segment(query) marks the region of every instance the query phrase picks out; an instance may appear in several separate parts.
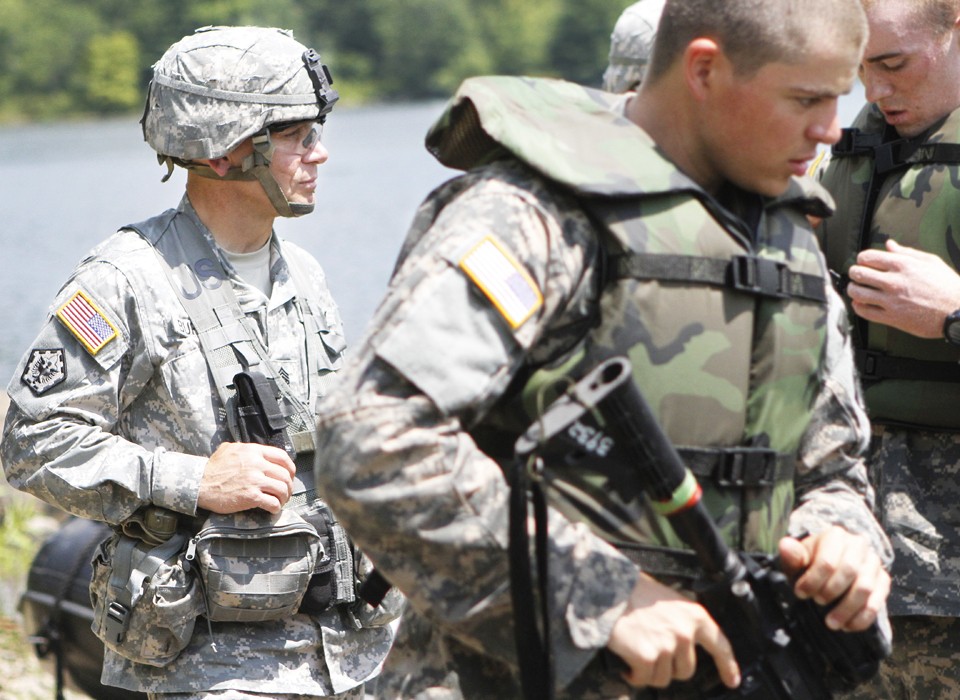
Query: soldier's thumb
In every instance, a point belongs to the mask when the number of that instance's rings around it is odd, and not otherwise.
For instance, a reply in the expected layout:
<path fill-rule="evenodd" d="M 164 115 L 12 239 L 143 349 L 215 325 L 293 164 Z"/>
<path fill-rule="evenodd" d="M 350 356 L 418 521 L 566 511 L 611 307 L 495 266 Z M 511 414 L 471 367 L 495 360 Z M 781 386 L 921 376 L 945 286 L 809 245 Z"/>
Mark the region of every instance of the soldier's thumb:
<path fill-rule="evenodd" d="M 781 562 L 781 566 L 784 572 L 790 575 L 797 575 L 804 571 L 811 562 L 811 555 L 806 546 L 800 541 L 790 537 L 784 537 L 779 544 L 779 551 Z"/>

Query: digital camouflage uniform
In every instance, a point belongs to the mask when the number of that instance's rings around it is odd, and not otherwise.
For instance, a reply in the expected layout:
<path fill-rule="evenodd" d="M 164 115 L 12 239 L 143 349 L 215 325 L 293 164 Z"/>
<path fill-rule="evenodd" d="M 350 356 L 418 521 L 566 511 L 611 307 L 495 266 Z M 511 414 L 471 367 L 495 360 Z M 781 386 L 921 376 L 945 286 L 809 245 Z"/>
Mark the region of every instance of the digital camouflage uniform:
<path fill-rule="evenodd" d="M 960 349 L 939 339 L 922 339 L 889 327 L 864 321 L 852 314 L 866 405 L 875 430 L 867 459 L 877 492 L 881 521 L 894 546 L 893 582 L 888 604 L 895 631 L 894 655 L 882 668 L 889 697 L 960 698 L 960 565 L 960 366 Z M 828 263 L 843 279 L 861 248 L 882 248 L 887 238 L 938 255 L 954 268 L 960 268 L 960 161 L 944 162 L 942 153 L 924 146 L 960 144 L 960 110 L 955 111 L 917 137 L 902 144 L 876 108 L 868 104 L 852 125 L 860 132 L 856 142 L 849 135 L 840 143 L 841 151 L 819 163 L 818 176 L 840 205 L 835 216 L 822 223 L 821 235 Z M 888 169 L 873 176 L 875 159 L 870 148 L 881 141 L 891 146 L 880 157 Z M 872 186 L 876 197 L 870 211 L 866 236 L 860 241 L 861 223 Z M 872 698 L 881 693 L 879 680 L 858 697 Z"/>
<path fill-rule="evenodd" d="M 411 601 L 382 680 L 391 698 L 499 698 L 519 696 L 507 563 L 507 486 L 499 463 L 477 447 L 475 437 L 511 394 L 514 379 L 569 352 L 597 321 L 602 266 L 600 232 L 570 187 L 585 182 L 596 195 L 646 192 L 660 198 L 650 207 L 669 218 L 675 206 L 710 197 L 654 151 L 641 129 L 610 110 L 611 96 L 557 81 L 488 78 L 468 80 L 427 140 L 446 165 L 471 169 L 433 192 L 419 210 L 386 294 L 359 355 L 321 409 L 318 452 L 331 469 L 318 477 L 340 517 L 385 574 Z M 832 292 L 820 327 L 824 347 L 809 425 L 799 440 L 796 467 L 796 507 L 789 519 L 789 532 L 799 536 L 838 522 L 869 537 L 881 555 L 889 559 L 888 544 L 869 510 L 872 496 L 859 454 L 865 445 L 867 425 L 857 399 L 841 302 Z M 603 649 L 637 579 L 637 565 L 582 523 L 551 509 L 548 544 L 552 587 L 549 603 L 558 686 L 564 698 L 622 698 L 651 696 L 630 689 L 598 651 Z M 822 262 L 808 230 L 800 229 L 820 268 L 819 287 L 825 291 Z M 715 228 L 700 212 L 698 222 L 673 220 L 679 241 L 685 223 Z M 719 218 L 734 229 L 745 225 L 727 209 Z M 489 450 L 508 455 L 513 443 L 502 442 Z M 552 181 L 521 161 L 551 173 Z"/>
<path fill-rule="evenodd" d="M 245 433 L 230 422 L 237 415 L 235 376 L 245 370 L 260 372 L 279 385 L 279 426 L 298 450 L 294 497 L 308 501 L 315 405 L 341 365 L 344 342 L 341 321 L 318 262 L 303 249 L 269 236 L 270 297 L 239 277 L 185 195 L 178 208 L 121 230 L 91 252 L 64 285 L 33 347 L 25 354 L 9 387 L 10 405 L 1 447 L 8 482 L 75 515 L 119 525 L 148 505 L 179 513 L 177 538 L 196 534 L 208 513 L 196 512 L 200 485 L 208 459 L 222 442 L 241 440 Z M 257 27 L 205 27 L 173 44 L 154 66 L 142 122 L 144 137 L 164 164 L 185 166 L 197 177 L 258 181 L 279 216 L 309 214 L 315 204 L 289 201 L 270 168 L 274 150 L 270 128 L 324 121 L 338 98 L 317 52 L 297 42 L 288 31 Z M 388 615 L 357 608 L 369 626 L 361 629 L 340 604 L 313 615 L 295 614 L 263 622 L 211 622 L 199 616 L 186 648 L 170 661 L 181 640 L 155 654 L 162 628 L 155 615 L 133 633 L 110 626 L 133 617 L 133 596 L 120 601 L 113 592 L 134 587 L 138 597 L 145 570 L 115 552 L 109 569 L 95 566 L 92 598 L 111 613 L 94 618 L 95 629 L 105 619 L 105 639 L 142 645 L 123 658 L 107 644 L 103 683 L 155 694 L 201 694 L 206 690 L 259 693 L 267 697 L 362 695 L 364 681 L 374 675 L 392 643 Z M 311 527 L 289 509 L 286 518 L 298 518 L 303 536 L 287 548 L 264 536 L 246 544 L 237 568 L 220 570 L 216 589 L 229 604 L 247 593 L 279 592 L 283 587 L 259 583 L 262 573 L 272 582 L 307 581 L 317 569 L 291 574 L 277 552 L 306 549 Z M 338 579 L 353 593 L 354 571 L 340 572 L 350 559 L 346 537 L 326 545 Z M 223 158 L 249 139 L 253 151 L 224 177 L 197 160 Z M 174 592 L 188 590 L 198 579 L 171 586 L 160 571 L 155 578 Z M 257 513 L 229 516 L 234 527 L 255 518 Z M 316 127 L 301 145 L 308 152 L 319 135 Z M 202 551 L 189 568 L 188 576 L 203 568 Z M 218 613 L 208 600 L 207 617 Z"/>
<path fill-rule="evenodd" d="M 231 440 L 223 410 L 190 320 L 150 246 L 136 233 L 123 229 L 100 245 L 83 260 L 57 297 L 50 316 L 8 387 L 10 402 L 1 454 L 9 483 L 80 517 L 119 523 L 148 503 L 193 516 L 204 464 L 220 443 Z M 204 688 L 234 688 L 281 694 L 330 695 L 354 688 L 375 671 L 391 645 L 389 628 L 353 630 L 335 609 L 313 618 L 299 614 L 285 620 L 252 624 L 213 623 L 214 649 L 205 622 L 199 619 L 191 645 L 171 664 L 163 668 L 134 664 L 107 650 L 103 680 L 107 684 L 153 692 L 194 692 Z M 327 365 L 314 381 L 324 386 L 341 363 L 343 340 L 341 321 L 319 265 L 306 251 L 275 236 L 270 244 L 273 287 L 270 299 L 238 278 L 224 257 L 220 259 L 245 315 L 255 317 L 272 358 L 304 401 L 309 372 L 304 357 L 305 332 L 297 294 L 285 260 L 294 255 L 309 271 L 310 288 L 302 291 L 303 300 L 319 323 Z M 81 291 L 97 309 L 95 322 L 105 328 L 103 346 L 93 355 L 54 313 Z M 172 224 L 171 236 L 202 235 L 214 244 L 185 197 Z M 201 271 L 184 279 L 183 294 L 195 293 L 198 284 L 216 282 Z"/>
<path fill-rule="evenodd" d="M 619 17 L 612 32 L 608 66 L 603 75 L 603 86 L 605 90 L 618 93 L 636 89 L 642 80 L 648 66 L 657 27 L 666 0 L 642 0 L 627 7 Z"/>

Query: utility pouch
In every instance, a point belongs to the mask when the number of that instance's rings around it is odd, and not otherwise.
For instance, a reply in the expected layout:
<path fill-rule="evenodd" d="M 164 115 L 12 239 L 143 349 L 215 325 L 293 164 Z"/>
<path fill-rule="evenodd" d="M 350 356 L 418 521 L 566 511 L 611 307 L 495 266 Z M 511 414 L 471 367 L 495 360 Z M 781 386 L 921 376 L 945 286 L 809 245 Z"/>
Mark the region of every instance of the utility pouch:
<path fill-rule="evenodd" d="M 178 517 L 176 513 L 170 510 L 152 505 L 137 511 L 120 525 L 123 534 L 129 537 L 142 540 L 149 545 L 157 546 L 165 542 L 176 533 L 178 522 Z"/>
<path fill-rule="evenodd" d="M 321 550 L 305 596 L 298 611 L 308 614 L 317 614 L 342 603 L 353 603 L 356 599 L 356 591 L 357 583 L 354 564 L 353 547 L 345 532 L 336 520 L 331 510 L 323 501 L 315 500 L 297 510 L 317 530 L 321 544 Z"/>
<path fill-rule="evenodd" d="M 280 619 L 296 612 L 303 598 L 320 553 L 321 543 L 315 528 L 292 510 L 286 509 L 275 515 L 256 509 L 232 514 L 211 514 L 196 535 L 190 540 L 185 557 L 188 562 L 195 564 L 206 604 L 206 616 L 213 621 L 256 622 Z"/>
<path fill-rule="evenodd" d="M 285 432 L 286 422 L 276 397 L 277 393 L 276 383 L 259 372 L 248 371 L 235 374 L 233 381 L 236 389 L 235 404 L 235 413 L 228 411 L 228 415 L 236 418 L 236 433 L 241 442 L 256 443 L 275 446 L 288 452 L 293 460 L 297 455 Z"/>
<path fill-rule="evenodd" d="M 90 594 L 93 616 L 92 631 L 108 648 L 133 662 L 161 667 L 171 663 L 188 644 L 193 633 L 196 619 L 203 609 L 203 602 L 195 580 L 184 561 L 187 536 L 176 532 L 160 545 L 155 545 L 118 533 L 101 543 L 93 559 Z"/>

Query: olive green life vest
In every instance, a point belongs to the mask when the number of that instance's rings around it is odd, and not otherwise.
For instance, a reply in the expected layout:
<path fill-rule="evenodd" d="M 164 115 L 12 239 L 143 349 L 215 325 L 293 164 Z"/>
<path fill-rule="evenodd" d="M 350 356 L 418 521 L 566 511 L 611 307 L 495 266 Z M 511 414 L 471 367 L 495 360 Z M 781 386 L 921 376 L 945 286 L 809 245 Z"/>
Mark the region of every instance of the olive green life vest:
<path fill-rule="evenodd" d="M 825 340 L 826 269 L 803 214 L 830 210 L 813 181 L 795 181 L 786 195 L 764 205 L 756 243 L 747 227 L 656 151 L 645 132 L 611 110 L 610 95 L 560 81 L 507 78 L 468 79 L 428 138 L 427 145 L 447 166 L 465 168 L 503 156 L 515 157 L 577 195 L 605 239 L 611 273 L 601 300 L 601 323 L 587 334 L 576 352 L 533 374 L 521 394 L 532 416 L 538 388 L 558 376 L 578 378 L 611 353 L 630 356 L 634 379 L 666 431 L 704 487 L 706 504 L 730 544 L 741 550 L 774 552 L 793 506 L 793 467 L 800 440 L 810 420 Z M 683 546 L 667 522 L 650 511 L 641 493 L 624 493 L 608 474 L 557 470 L 551 480 L 553 504 L 620 546 L 630 541 L 677 549 Z M 475 432 L 482 444 L 511 444 L 510 431 L 521 432 L 527 425 L 511 416 L 509 401 L 504 401 Z"/>
<path fill-rule="evenodd" d="M 842 285 L 860 249 L 883 248 L 887 238 L 938 255 L 954 268 L 960 268 L 960 111 L 956 111 L 920 141 L 898 140 L 875 108 L 867 106 L 833 149 L 829 163 L 822 176 L 822 183 L 842 205 L 836 215 L 823 222 L 820 233 L 829 267 L 839 273 Z M 862 320 L 850 311 L 855 324 L 856 359 L 863 383 L 867 408 L 873 423 L 960 431 L 960 349 L 940 339 L 923 339 L 881 324 Z"/>

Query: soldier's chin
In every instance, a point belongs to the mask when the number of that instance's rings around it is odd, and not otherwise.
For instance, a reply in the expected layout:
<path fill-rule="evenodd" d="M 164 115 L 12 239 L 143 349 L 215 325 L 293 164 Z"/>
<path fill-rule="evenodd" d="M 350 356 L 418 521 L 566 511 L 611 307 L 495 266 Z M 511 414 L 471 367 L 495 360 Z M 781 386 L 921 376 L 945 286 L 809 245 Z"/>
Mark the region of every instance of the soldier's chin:
<path fill-rule="evenodd" d="M 785 175 L 782 177 L 769 177 L 761 179 L 756 179 L 747 184 L 740 185 L 743 189 L 760 195 L 766 197 L 775 198 L 785 193 L 789 187 L 791 179 L 791 175 Z"/>
<path fill-rule="evenodd" d="M 305 203 L 298 203 L 294 202 L 289 204 L 291 216 L 296 217 L 304 216 L 313 212 L 315 205 L 313 202 Z"/>

